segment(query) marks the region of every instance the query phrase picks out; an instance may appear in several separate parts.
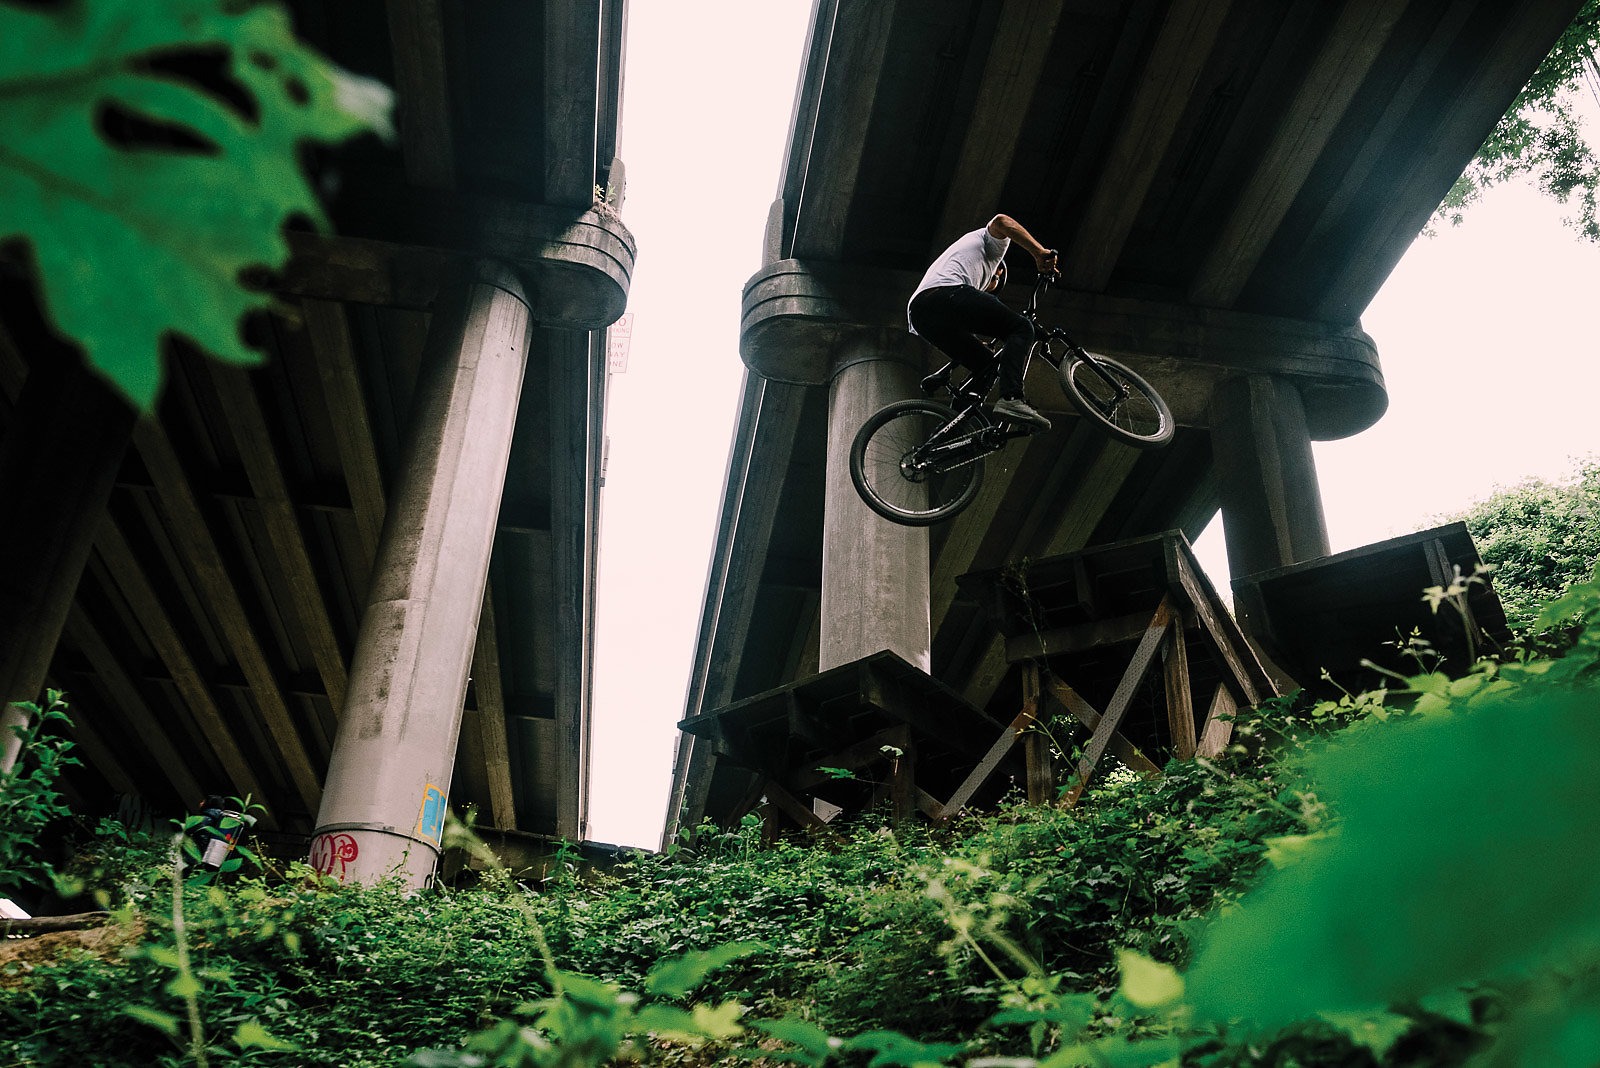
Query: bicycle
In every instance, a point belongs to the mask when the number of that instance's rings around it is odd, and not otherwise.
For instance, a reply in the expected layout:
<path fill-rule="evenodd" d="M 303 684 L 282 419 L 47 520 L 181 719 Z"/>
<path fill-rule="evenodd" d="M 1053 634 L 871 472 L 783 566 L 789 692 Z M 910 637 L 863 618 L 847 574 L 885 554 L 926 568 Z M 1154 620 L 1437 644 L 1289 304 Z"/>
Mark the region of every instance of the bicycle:
<path fill-rule="evenodd" d="M 981 484 L 983 460 L 1012 439 L 1032 435 L 1034 428 L 996 416 L 984 405 L 999 376 L 999 343 L 989 366 L 957 387 L 951 381 L 956 364 L 949 362 L 920 382 L 924 393 L 949 392 L 951 405 L 915 398 L 889 404 L 869 417 L 854 437 L 850 457 L 851 479 L 864 502 L 880 516 L 903 525 L 926 526 L 954 516 L 971 504 Z M 1056 368 L 1063 389 L 1075 409 L 1114 438 L 1137 448 L 1157 448 L 1170 442 L 1175 428 L 1169 405 L 1148 382 L 1120 361 L 1085 350 L 1058 327 L 1044 327 L 1039 323 L 1038 301 L 1054 276 L 1041 274 L 1022 313 L 1035 327 L 1035 339 L 1027 354 L 1028 364 L 1037 356 Z M 1063 345 L 1059 356 L 1051 346 Z"/>

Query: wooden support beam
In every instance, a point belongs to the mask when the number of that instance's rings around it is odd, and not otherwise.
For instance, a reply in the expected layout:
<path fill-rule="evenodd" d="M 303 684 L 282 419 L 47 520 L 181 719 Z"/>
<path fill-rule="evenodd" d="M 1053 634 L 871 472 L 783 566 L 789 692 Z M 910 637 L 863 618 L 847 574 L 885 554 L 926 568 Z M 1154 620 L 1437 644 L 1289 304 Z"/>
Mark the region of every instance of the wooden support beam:
<path fill-rule="evenodd" d="M 133 440 L 151 476 L 179 549 L 226 637 L 246 679 L 300 803 L 314 817 L 321 801 L 321 782 L 288 709 L 280 684 L 251 622 L 205 517 L 192 484 L 162 426 L 149 418 L 137 425 Z"/>
<path fill-rule="evenodd" d="M 1163 675 L 1169 731 L 1172 739 L 1172 755 L 1181 760 L 1189 759 L 1194 755 L 1196 746 L 1195 720 L 1191 690 L 1187 650 L 1183 627 L 1176 624 L 1170 628 L 1162 645 Z"/>
<path fill-rule="evenodd" d="M 1196 755 L 1209 759 L 1214 759 L 1221 755 L 1231 740 L 1234 725 L 1232 721 L 1222 718 L 1235 712 L 1237 707 L 1227 687 L 1219 683 L 1211 701 L 1196 749 Z"/>
<path fill-rule="evenodd" d="M 973 795 L 994 772 L 1019 739 L 1036 721 L 1038 709 L 1038 699 L 1036 694 L 1032 701 L 1026 702 L 1021 710 L 995 741 L 985 755 L 962 782 L 941 809 L 940 818 L 949 818 L 960 812 L 970 800 Z"/>
<path fill-rule="evenodd" d="M 196 779 L 189 765 L 172 746 L 165 726 L 151 709 L 99 631 L 80 607 L 75 604 L 69 610 L 63 636 L 84 655 L 111 703 L 106 713 L 113 713 L 130 725 L 133 733 L 153 759 L 179 799 L 189 805 L 197 804 L 208 792 Z"/>
<path fill-rule="evenodd" d="M 1246 704 L 1252 706 L 1277 692 L 1276 687 L 1258 660 L 1239 627 L 1210 586 L 1199 578 L 1189 550 L 1175 542 L 1169 542 L 1165 551 L 1170 594 L 1176 594 L 1189 602 L 1200 625 L 1202 638 L 1221 664 L 1225 665 L 1233 685 Z"/>
<path fill-rule="evenodd" d="M 311 342 L 346 485 L 354 511 L 363 557 L 361 564 L 363 584 L 375 558 L 386 508 L 382 477 L 366 398 L 362 386 L 349 324 L 344 308 L 336 303 L 308 298 L 300 302 L 301 315 Z"/>
<path fill-rule="evenodd" d="M 1053 760 L 1050 753 L 1051 739 L 1040 730 L 1028 730 L 1024 736 L 1027 798 L 1031 805 L 1043 805 L 1050 802 L 1055 788 Z M 1041 698 L 1040 669 L 1036 661 L 1024 666 L 1022 680 L 1023 708 L 1034 708 L 1037 721 Z"/>
<path fill-rule="evenodd" d="M 1212 251 L 1197 273 L 1189 298 L 1193 304 L 1219 308 L 1233 307 L 1340 123 L 1372 65 L 1387 44 L 1407 5 L 1395 0 L 1346 0 L 1255 170 L 1236 199 L 1234 211 L 1211 246 Z"/>
<path fill-rule="evenodd" d="M 1068 712 L 1091 732 L 1097 730 L 1102 719 L 1101 714 L 1080 695 L 1062 680 L 1052 677 L 1045 688 Z M 1161 775 L 1161 769 L 1156 765 L 1118 731 L 1113 731 L 1106 749 L 1126 767 L 1142 775 Z"/>
<path fill-rule="evenodd" d="M 454 143 L 450 112 L 451 100 L 445 52 L 445 29 L 441 13 L 441 0 L 386 0 L 397 103 L 396 114 L 407 180 L 413 185 L 448 188 L 454 185 Z"/>
<path fill-rule="evenodd" d="M 766 783 L 764 793 L 770 803 L 801 828 L 826 829 L 827 824 L 805 804 L 776 782 L 769 779 Z"/>
<path fill-rule="evenodd" d="M 1075 780 L 1062 802 L 1070 807 L 1077 801 L 1121 721 L 1134 694 L 1148 672 L 1171 621 L 1171 604 L 1169 595 L 1163 598 L 1152 617 L 1149 627 L 1137 648 L 1113 695 L 1099 724 L 1095 729 L 1075 770 Z"/>
<path fill-rule="evenodd" d="M 491 579 L 485 590 L 473 659 L 472 674 L 478 709 L 478 740 L 483 759 L 490 800 L 490 816 L 496 828 L 510 830 L 517 828 L 500 660 L 493 604 L 493 588 Z"/>
<path fill-rule="evenodd" d="M 105 580 L 112 583 L 129 606 L 140 627 L 166 669 L 176 690 L 205 738 L 238 796 L 248 795 L 268 808 L 259 821 L 263 829 L 272 830 L 279 826 L 276 800 L 264 787 L 252 763 L 243 754 L 232 726 L 227 722 L 209 686 L 167 612 L 155 588 L 116 522 L 108 518 L 96 531 L 95 548 L 103 565 Z"/>
<path fill-rule="evenodd" d="M 299 521 L 298 510 L 275 450 L 268 424 L 249 374 L 241 368 L 206 359 L 201 365 L 211 380 L 224 407 L 269 538 L 289 588 L 290 600 L 336 718 L 343 715 L 348 680 L 347 667 Z"/>

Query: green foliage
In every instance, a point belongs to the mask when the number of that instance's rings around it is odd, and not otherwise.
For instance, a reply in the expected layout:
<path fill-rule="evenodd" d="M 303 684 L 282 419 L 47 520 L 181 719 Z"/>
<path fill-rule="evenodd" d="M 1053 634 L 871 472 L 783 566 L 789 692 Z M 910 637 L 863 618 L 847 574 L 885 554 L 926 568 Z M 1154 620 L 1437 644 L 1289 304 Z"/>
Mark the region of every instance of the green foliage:
<path fill-rule="evenodd" d="M 1586 239 L 1600 242 L 1600 217 L 1597 213 L 1597 196 L 1600 192 L 1600 160 L 1585 138 L 1585 129 L 1573 106 L 1572 95 L 1585 91 L 1594 94 L 1600 86 L 1600 69 L 1596 65 L 1596 49 L 1600 42 L 1600 0 L 1587 0 L 1437 209 L 1430 227 L 1446 221 L 1458 226 L 1468 206 L 1478 201 L 1488 188 L 1523 175 L 1533 175 L 1543 192 L 1565 205 L 1575 198 L 1576 216 L 1567 222 Z"/>
<path fill-rule="evenodd" d="M 57 328 L 83 346 L 92 362 L 140 408 L 150 408 L 160 387 L 162 336 L 180 333 L 226 361 L 254 364 L 258 358 L 240 341 L 239 318 L 270 305 L 270 298 L 240 283 L 247 268 L 280 268 L 290 253 L 281 227 L 296 216 L 321 224 L 322 212 L 295 158 L 302 141 L 336 142 L 368 128 L 387 129 L 388 90 L 337 69 L 295 41 L 286 14 L 275 5 L 213 0 L 69 0 L 40 7 L 0 3 L 0 242 L 21 238 L 30 247 L 46 307 Z"/>
<path fill-rule="evenodd" d="M 70 723 L 61 691 L 50 690 L 43 709 L 31 702 L 16 705 L 28 715 L 27 723 L 12 728 L 21 738 L 21 754 L 10 771 L 0 775 L 0 895 L 46 885 L 53 871 L 40 854 L 39 836 L 50 823 L 71 814 L 56 786 L 65 767 L 80 763 L 71 753 L 74 744 L 57 731 Z"/>
<path fill-rule="evenodd" d="M 1568 587 L 1586 581 L 1600 562 L 1600 460 L 1592 457 L 1578 463 L 1572 480 L 1554 483 L 1534 479 L 1495 493 L 1457 517 L 1466 524 L 1484 561 L 1493 566 L 1493 583 L 1514 634 L 1524 639 L 1532 634 L 1541 606 L 1561 595 Z"/>
<path fill-rule="evenodd" d="M 1392 1017 L 1415 1020 L 1442 1015 L 1490 1040 L 1496 1063 L 1589 1064 L 1600 1058 L 1600 861 L 1592 845 L 1600 834 L 1600 790 L 1587 757 L 1600 748 L 1600 721 L 1594 714 L 1600 649 L 1599 580 L 1575 588 L 1540 617 L 1546 626 L 1581 617 L 1591 620 L 1565 658 L 1486 668 L 1459 681 L 1431 675 L 1412 680 L 1414 716 L 1357 724 L 1302 762 L 1305 776 L 1334 817 L 1328 826 L 1279 850 L 1277 863 L 1235 908 L 1216 917 L 1202 933 L 1188 977 L 1188 1002 L 1199 1020 L 1267 1032 L 1316 1016 L 1353 1031 L 1352 1020 L 1386 1042 L 1404 1031 Z"/>

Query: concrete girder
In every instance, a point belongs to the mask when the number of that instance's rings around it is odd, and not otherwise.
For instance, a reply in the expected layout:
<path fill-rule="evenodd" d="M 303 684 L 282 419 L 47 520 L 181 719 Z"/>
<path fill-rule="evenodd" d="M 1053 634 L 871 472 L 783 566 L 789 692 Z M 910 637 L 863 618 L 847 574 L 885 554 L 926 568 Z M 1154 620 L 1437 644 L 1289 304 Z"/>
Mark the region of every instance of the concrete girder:
<path fill-rule="evenodd" d="M 1282 376 L 1295 384 L 1305 401 L 1307 427 L 1313 440 L 1341 439 L 1372 426 L 1387 407 L 1387 396 L 1374 342 L 1357 326 L 1340 326 L 1288 318 L 1059 289 L 1044 297 L 1043 321 L 1069 327 L 1074 337 L 1090 349 L 1129 359 L 1166 397 L 1180 425 L 1208 427 L 1211 394 L 1222 380 L 1241 374 Z M 905 302 L 918 284 L 914 273 L 788 258 L 762 268 L 746 284 L 742 304 L 741 354 L 747 366 L 770 380 L 801 385 L 821 385 L 829 380 L 832 355 L 850 337 L 864 330 L 905 329 Z"/>

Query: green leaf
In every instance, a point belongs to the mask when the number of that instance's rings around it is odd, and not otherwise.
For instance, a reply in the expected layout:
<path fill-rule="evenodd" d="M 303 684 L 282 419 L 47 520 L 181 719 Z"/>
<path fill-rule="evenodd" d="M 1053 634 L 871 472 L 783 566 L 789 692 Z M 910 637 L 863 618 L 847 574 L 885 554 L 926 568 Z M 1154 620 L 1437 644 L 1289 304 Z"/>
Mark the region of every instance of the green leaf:
<path fill-rule="evenodd" d="M 843 1040 L 831 1036 L 824 1030 L 808 1021 L 791 1017 L 787 1017 L 776 1020 L 754 1021 L 752 1026 L 780 1040 L 800 1047 L 804 1055 L 803 1063 L 815 1066 L 821 1065 L 836 1050 L 842 1047 Z M 773 1055 L 791 1059 L 800 1059 L 793 1053 Z"/>
<path fill-rule="evenodd" d="M 876 1053 L 868 1063 L 868 1068 L 887 1068 L 892 1065 L 901 1068 L 937 1068 L 966 1050 L 966 1045 L 961 1043 L 921 1043 L 895 1031 L 877 1030 L 867 1032 L 845 1041 L 841 1048 L 845 1050 L 867 1050 Z"/>
<path fill-rule="evenodd" d="M 203 989 L 201 981 L 195 976 L 188 974 L 180 974 L 165 984 L 164 988 L 167 993 L 175 997 L 186 998 L 198 995 Z"/>
<path fill-rule="evenodd" d="M 120 1008 L 121 1013 L 156 1029 L 174 1038 L 179 1035 L 179 1019 L 175 1016 L 143 1005 L 125 1005 Z"/>
<path fill-rule="evenodd" d="M 1381 1060 L 1396 1041 L 1412 1028 L 1415 1022 L 1406 1017 L 1385 1012 L 1370 1015 L 1352 1014 L 1324 1013 L 1322 1018 L 1344 1031 L 1356 1043 L 1369 1049 Z"/>
<path fill-rule="evenodd" d="M 651 969 L 645 981 L 645 992 L 658 997 L 682 997 L 699 985 L 710 972 L 731 962 L 764 950 L 766 945 L 756 942 L 735 942 L 718 946 L 708 951 L 697 951 L 658 961 Z"/>
<path fill-rule="evenodd" d="M 241 1023 L 235 1031 L 232 1037 L 233 1042 L 242 1048 L 258 1048 L 270 1050 L 296 1050 L 301 1048 L 293 1043 L 276 1038 L 254 1019 Z"/>
<path fill-rule="evenodd" d="M 744 1011 L 744 1006 L 736 1000 L 730 1000 L 716 1006 L 710 1006 L 699 1004 L 693 1006 L 691 1014 L 694 1027 L 698 1033 L 717 1040 L 727 1040 L 744 1033 L 744 1028 L 738 1022 Z"/>
<path fill-rule="evenodd" d="M 58 329 L 82 345 L 93 363 L 141 409 L 150 409 L 160 387 L 162 336 L 178 332 L 224 360 L 248 365 L 259 361 L 238 336 L 241 316 L 270 306 L 270 297 L 243 287 L 240 273 L 252 267 L 280 268 L 289 256 L 282 224 L 298 214 L 321 226 L 324 217 L 295 156 L 301 141 L 335 142 L 386 122 L 387 90 L 344 74 L 295 40 L 286 14 L 274 5 L 242 5 L 219 0 L 67 0 L 38 10 L 0 5 L 0 241 L 21 237 L 31 248 L 46 311 Z M 152 65 L 151 58 L 220 50 L 227 56 L 227 72 L 250 99 L 254 115 L 246 116 L 223 98 Z M 101 115 L 110 106 L 152 124 L 181 132 L 193 146 L 112 144 L 98 130 Z"/>
<path fill-rule="evenodd" d="M 1183 979 L 1171 965 L 1163 964 L 1131 950 L 1119 950 L 1116 955 L 1121 974 L 1121 994 L 1129 1002 L 1142 1009 L 1156 1009 L 1170 1005 L 1182 998 L 1185 985 Z"/>

